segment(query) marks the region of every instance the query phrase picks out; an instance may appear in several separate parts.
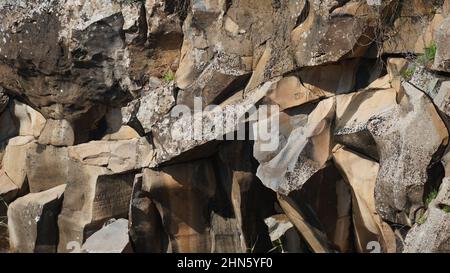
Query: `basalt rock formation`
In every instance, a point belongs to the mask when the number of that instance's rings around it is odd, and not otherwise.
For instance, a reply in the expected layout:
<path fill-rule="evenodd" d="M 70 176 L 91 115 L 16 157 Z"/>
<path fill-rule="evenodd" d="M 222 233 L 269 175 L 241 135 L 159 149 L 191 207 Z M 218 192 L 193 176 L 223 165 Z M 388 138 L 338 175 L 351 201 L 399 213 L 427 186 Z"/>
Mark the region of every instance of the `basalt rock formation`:
<path fill-rule="evenodd" d="M 450 98 L 450 0 L 444 0 L 339 0 L 35 0 L 2 0 L 0 4 L 0 252 L 150 252 L 154 253 L 221 252 L 449 252 Z"/>

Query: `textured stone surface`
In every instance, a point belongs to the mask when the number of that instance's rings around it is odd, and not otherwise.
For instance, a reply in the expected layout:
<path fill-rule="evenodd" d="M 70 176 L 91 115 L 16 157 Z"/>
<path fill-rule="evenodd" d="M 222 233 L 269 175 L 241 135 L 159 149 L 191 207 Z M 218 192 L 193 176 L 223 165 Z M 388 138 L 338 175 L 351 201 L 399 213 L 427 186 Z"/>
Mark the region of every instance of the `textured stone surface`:
<path fill-rule="evenodd" d="M 399 105 L 371 118 L 368 127 L 370 132 L 379 148 L 380 158 L 380 168 L 376 183 L 375 198 L 378 213 L 386 220 L 406 223 L 408 219 L 414 220 L 414 211 L 422 205 L 422 197 L 424 193 L 424 186 L 428 178 L 427 169 L 433 162 L 433 156 L 448 143 L 448 131 L 428 97 L 409 83 L 404 83 L 403 88 L 405 93 Z"/>
<path fill-rule="evenodd" d="M 81 248 L 81 252 L 86 253 L 122 253 L 126 251 L 127 247 L 129 247 L 128 222 L 126 219 L 119 219 L 108 224 L 88 238 Z"/>
<path fill-rule="evenodd" d="M 0 221 L 8 222 L 6 207 L 32 197 L 33 208 L 48 201 L 48 192 L 65 186 L 64 200 L 57 220 L 44 236 L 53 240 L 46 249 L 33 239 L 38 233 L 25 234 L 15 215 L 10 232 L 0 223 L 0 252 L 9 251 L 9 240 L 32 251 L 80 252 L 84 242 L 88 252 L 262 252 L 432 252 L 447 251 L 448 234 L 444 202 L 428 204 L 435 191 L 450 172 L 449 39 L 450 0 L 404 0 L 369 1 L 355 0 L 77 0 L 0 0 L 0 199 Z M 106 239 L 100 234 L 119 234 L 120 240 Z M 116 225 L 121 225 L 118 233 L 107 231 Z"/>
<path fill-rule="evenodd" d="M 260 180 L 268 187 L 279 193 L 287 194 L 294 190 L 300 189 L 305 182 L 315 173 L 323 167 L 330 156 L 331 144 L 331 137 L 330 126 L 335 114 L 335 100 L 332 98 L 320 102 L 312 112 L 308 116 L 302 115 L 288 119 L 286 127 L 291 127 L 284 131 L 280 131 L 282 144 L 274 153 L 266 153 L 259 148 L 260 143 L 255 142 L 255 157 L 260 163 L 257 173 Z"/>
<path fill-rule="evenodd" d="M 62 202 L 65 189 L 65 185 L 63 185 L 38 193 L 31 193 L 14 201 L 8 208 L 8 226 L 10 233 L 10 244 L 12 251 L 24 253 L 41 252 L 47 253 L 50 252 L 56 252 L 58 237 L 57 217 L 61 209 Z"/>

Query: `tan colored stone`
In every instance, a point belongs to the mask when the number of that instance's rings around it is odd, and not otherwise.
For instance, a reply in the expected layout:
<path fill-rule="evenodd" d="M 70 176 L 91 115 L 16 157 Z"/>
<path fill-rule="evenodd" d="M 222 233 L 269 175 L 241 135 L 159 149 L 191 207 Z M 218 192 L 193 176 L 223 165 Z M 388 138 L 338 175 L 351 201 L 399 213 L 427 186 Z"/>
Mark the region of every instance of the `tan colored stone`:
<path fill-rule="evenodd" d="M 409 224 L 415 219 L 415 211 L 423 205 L 424 187 L 429 178 L 428 168 L 434 161 L 434 155 L 446 146 L 448 142 L 448 132 L 446 127 L 429 98 L 422 92 L 409 83 L 403 83 L 404 96 L 400 99 L 400 103 L 373 117 L 369 120 L 368 128 L 377 145 L 380 157 L 380 168 L 376 183 L 375 196 L 377 211 L 383 219 L 398 223 Z"/>
<path fill-rule="evenodd" d="M 102 139 L 104 141 L 109 141 L 124 140 L 128 140 L 140 138 L 140 135 L 131 127 L 127 125 L 123 125 L 125 126 L 121 126 L 119 130 L 113 133 L 105 135 Z"/>
<path fill-rule="evenodd" d="M 350 94 L 340 95 L 336 97 L 336 117 L 334 133 L 336 141 L 372 158 L 379 158 L 378 150 L 375 142 L 367 129 L 368 121 L 374 116 L 387 110 L 396 105 L 396 92 L 394 89 L 374 90 L 369 89 Z"/>
<path fill-rule="evenodd" d="M 31 193 L 35 193 L 47 190 L 60 185 L 65 184 L 72 178 L 70 175 L 70 170 L 73 164 L 69 159 L 68 152 L 66 147 L 57 147 L 50 145 L 42 145 L 38 144 L 30 147 L 27 152 L 26 165 L 26 175 L 29 187 Z"/>
<path fill-rule="evenodd" d="M 262 55 L 258 61 L 256 66 L 250 79 L 245 89 L 246 91 L 250 91 L 255 89 L 261 84 L 264 79 L 265 75 L 265 71 L 267 68 L 270 60 L 272 56 L 271 55 L 271 48 L 267 46 L 264 51 Z"/>
<path fill-rule="evenodd" d="M 14 115 L 19 121 L 20 126 L 19 131 L 19 136 L 31 136 L 38 137 L 42 131 L 45 125 L 46 121 L 44 117 L 38 112 L 29 106 L 18 101 L 14 101 Z"/>
<path fill-rule="evenodd" d="M 56 248 L 58 240 L 57 229 L 57 217 L 61 209 L 62 200 L 65 189 L 65 184 L 43 192 L 37 193 L 31 193 L 14 201 L 8 208 L 8 224 L 10 240 L 10 245 L 13 252 L 27 253 L 40 252 L 49 253 L 56 252 Z"/>
<path fill-rule="evenodd" d="M 327 96 L 326 93 L 321 90 L 317 89 L 310 90 L 304 86 L 297 77 L 293 76 L 289 76 L 283 78 L 279 81 L 274 89 L 268 94 L 267 98 L 273 102 L 280 106 L 280 111 L 296 106 L 299 106 L 319 99 L 320 98 Z"/>
<path fill-rule="evenodd" d="M 371 241 L 380 242 L 384 252 L 396 253 L 395 237 L 393 231 L 388 229 L 388 225 L 384 223 L 377 213 L 375 206 L 375 184 L 379 168 L 379 164 L 345 148 L 340 148 L 336 151 L 334 151 L 333 156 L 334 161 L 341 172 L 344 178 L 351 188 L 352 194 L 353 227 L 355 236 L 355 246 L 357 251 L 361 253 L 369 251 L 368 246 Z"/>
<path fill-rule="evenodd" d="M 154 165 L 154 150 L 148 142 L 146 138 L 135 138 L 137 139 L 113 141 L 95 141 L 70 147 L 68 149 L 70 158 L 88 165 L 105 167 L 116 173 L 124 172 Z"/>
<path fill-rule="evenodd" d="M 70 252 L 74 246 L 80 245 L 90 236 L 96 231 L 99 230 L 106 221 L 112 218 L 120 218 L 127 217 L 132 189 L 134 173 L 119 174 L 115 174 L 105 168 L 95 166 L 83 165 L 75 163 L 72 167 L 66 189 L 61 213 L 58 219 L 59 237 L 58 252 Z"/>
<path fill-rule="evenodd" d="M 34 137 L 30 136 L 20 136 L 10 139 L 10 140 L 6 148 L 3 160 L 3 169 L 6 174 L 17 187 L 22 188 L 26 180 L 27 172 L 29 169 L 27 166 L 27 160 L 29 151 L 37 147 Z"/>
<path fill-rule="evenodd" d="M 74 145 L 75 137 L 73 129 L 71 125 L 68 121 L 64 120 L 56 120 L 50 119 L 46 121 L 46 122 L 42 132 L 41 133 L 37 142 L 44 145 L 63 146 L 70 146 Z"/>
<path fill-rule="evenodd" d="M 403 58 L 390 58 L 388 59 L 387 68 L 389 78 L 392 88 L 393 88 L 398 92 L 400 92 L 402 79 L 403 77 L 402 75 L 407 68 L 407 64 L 408 64 L 407 60 Z"/>

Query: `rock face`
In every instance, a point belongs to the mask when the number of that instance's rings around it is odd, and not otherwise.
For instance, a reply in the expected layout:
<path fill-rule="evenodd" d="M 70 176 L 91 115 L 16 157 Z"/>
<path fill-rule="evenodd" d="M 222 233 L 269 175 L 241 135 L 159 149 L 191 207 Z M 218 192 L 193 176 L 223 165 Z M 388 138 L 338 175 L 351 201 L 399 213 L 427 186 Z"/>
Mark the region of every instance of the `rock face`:
<path fill-rule="evenodd" d="M 418 252 L 425 253 L 448 253 L 450 250 L 449 231 L 450 209 L 450 180 L 446 177 L 441 186 L 438 194 L 435 200 L 432 201 L 429 205 L 428 210 L 424 216 L 425 218 L 423 223 L 416 224 L 408 234 L 406 238 L 404 252 L 409 253 L 414 253 Z"/>
<path fill-rule="evenodd" d="M 404 219 L 414 219 L 415 210 L 423 205 L 424 186 L 428 180 L 427 168 L 433 164 L 433 157 L 444 147 L 448 144 L 448 131 L 428 97 L 409 83 L 404 83 L 403 89 L 405 93 L 399 105 L 392 108 L 377 116 L 372 117 L 368 126 L 370 132 L 379 148 L 380 158 L 380 165 L 375 192 L 375 197 L 377 204 L 377 210 L 383 218 L 395 222 L 406 223 Z M 423 139 L 428 140 L 424 144 Z"/>
<path fill-rule="evenodd" d="M 12 251 L 19 252 L 56 252 L 58 237 L 57 217 L 61 209 L 61 207 L 65 185 L 63 185 L 38 193 L 31 193 L 14 201 L 8 208 L 8 227 L 10 231 L 10 246 Z"/>
<path fill-rule="evenodd" d="M 137 253 L 236 252 L 328 252 L 449 252 L 447 178 L 450 174 L 450 147 L 448 141 L 450 122 L 450 1 L 272 0 L 60 0 L 1 0 L 0 5 L 0 252 L 133 252 Z"/>

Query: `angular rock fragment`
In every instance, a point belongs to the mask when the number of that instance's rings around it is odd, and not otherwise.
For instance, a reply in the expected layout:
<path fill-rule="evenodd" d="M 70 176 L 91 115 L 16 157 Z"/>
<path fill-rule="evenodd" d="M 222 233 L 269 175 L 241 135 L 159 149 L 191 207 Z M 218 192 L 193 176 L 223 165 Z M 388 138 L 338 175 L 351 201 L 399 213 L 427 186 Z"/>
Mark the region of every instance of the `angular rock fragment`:
<path fill-rule="evenodd" d="M 71 173 L 72 163 L 69 158 L 67 147 L 58 147 L 50 145 L 45 145 L 37 144 L 28 149 L 26 156 L 26 176 L 29 186 L 30 192 L 35 193 L 47 190 L 56 186 L 64 184 L 71 180 L 76 173 Z"/>
<path fill-rule="evenodd" d="M 21 189 L 25 186 L 28 168 L 27 167 L 28 153 L 37 147 L 34 137 L 30 136 L 21 136 L 10 139 L 5 151 L 3 165 L 3 170 L 6 176 L 2 176 L 5 178 L 7 177 L 11 182 L 15 184 L 18 189 Z"/>
<path fill-rule="evenodd" d="M 124 219 L 119 219 L 108 224 L 101 229 L 90 236 L 83 245 L 80 252 L 87 253 L 120 253 L 129 252 L 130 250 L 128 230 L 128 220 Z"/>
<path fill-rule="evenodd" d="M 440 188 L 437 198 L 430 203 L 427 211 L 423 217 L 422 223 L 416 224 L 409 232 L 405 241 L 405 247 L 403 252 L 408 253 L 446 253 L 450 252 L 450 179 L 445 178 Z"/>
<path fill-rule="evenodd" d="M 150 144 L 146 138 L 137 138 L 137 139 L 113 141 L 94 141 L 87 143 L 74 146 L 68 148 L 69 157 L 82 163 L 87 165 L 105 167 L 115 173 L 120 173 L 154 165 L 154 151 Z"/>
<path fill-rule="evenodd" d="M 424 186 L 428 178 L 427 168 L 433 163 L 433 156 L 448 144 L 448 133 L 445 125 L 427 96 L 409 83 L 403 83 L 404 95 L 401 99 L 399 104 L 369 119 L 368 129 L 374 139 L 377 146 L 380 158 L 380 167 L 375 190 L 375 199 L 377 211 L 383 219 L 398 223 L 408 224 L 414 220 L 415 211 L 423 205 L 422 199 L 424 192 Z"/>
<path fill-rule="evenodd" d="M 27 105 L 17 101 L 14 101 L 14 115 L 17 119 L 19 123 L 19 136 L 31 136 L 38 137 L 42 131 L 45 125 L 46 121 L 42 114 Z"/>
<path fill-rule="evenodd" d="M 37 142 L 44 145 L 63 146 L 70 146 L 74 145 L 75 141 L 75 137 L 73 129 L 71 125 L 65 120 L 56 120 L 50 119 L 46 121 L 46 122 L 42 132 L 41 133 Z"/>
<path fill-rule="evenodd" d="M 154 125 L 152 131 L 154 144 L 157 151 L 156 156 L 156 163 L 160 164 L 185 155 L 187 151 L 194 150 L 198 153 L 192 158 L 206 157 L 211 156 L 214 150 L 210 148 L 201 151 L 202 145 L 208 144 L 214 145 L 214 140 L 223 139 L 225 135 L 233 133 L 243 128 L 248 121 L 244 118 L 246 113 L 255 113 L 251 111 L 256 111 L 256 105 L 268 92 L 274 88 L 274 84 L 278 82 L 281 78 L 276 78 L 267 82 L 256 89 L 248 92 L 236 98 L 231 98 L 216 108 L 194 113 L 186 106 L 175 106 L 175 110 L 162 118 L 159 122 Z"/>
<path fill-rule="evenodd" d="M 287 130 L 280 130 L 280 136 L 281 142 L 278 150 L 267 153 L 261 151 L 260 142 L 255 141 L 255 151 L 254 155 L 260 164 L 257 171 L 258 178 L 268 187 L 277 192 L 287 195 L 292 191 L 300 189 L 307 180 L 318 171 L 323 168 L 330 155 L 332 142 L 330 129 L 335 113 L 335 102 L 334 98 L 322 100 L 308 116 L 300 115 L 288 117 L 286 123 Z"/>
<path fill-rule="evenodd" d="M 58 235 L 57 218 L 60 211 L 65 189 L 65 184 L 43 192 L 37 193 L 31 193 L 14 201 L 8 208 L 8 224 L 10 240 L 10 245 L 13 252 L 18 252 L 27 253 L 38 252 L 51 253 L 56 251 L 58 240 Z"/>
<path fill-rule="evenodd" d="M 379 158 L 378 149 L 375 142 L 368 129 L 368 123 L 371 117 L 383 112 L 396 105 L 396 92 L 394 89 L 374 90 L 369 89 L 354 93 L 336 96 L 336 117 L 334 133 L 334 138 L 336 142 L 343 144 L 361 153 L 374 158 Z"/>
<path fill-rule="evenodd" d="M 370 242 L 379 242 L 384 252 L 396 252 L 395 237 L 393 232 L 388 224 L 384 223 L 376 211 L 375 204 L 375 185 L 379 168 L 379 164 L 369 159 L 346 148 L 339 148 L 333 154 L 333 159 L 345 180 L 350 186 L 352 193 L 352 210 L 353 226 L 355 237 L 355 247 L 358 252 L 367 252 Z"/>
<path fill-rule="evenodd" d="M 77 175 L 68 181 L 61 213 L 58 218 L 59 236 L 58 252 L 69 252 L 75 244 L 80 245 L 91 235 L 96 231 L 99 230 L 106 221 L 112 218 L 119 218 L 126 217 L 128 213 L 132 188 L 134 173 L 115 174 L 105 168 L 94 166 L 75 164 L 74 162 L 70 171 Z"/>

